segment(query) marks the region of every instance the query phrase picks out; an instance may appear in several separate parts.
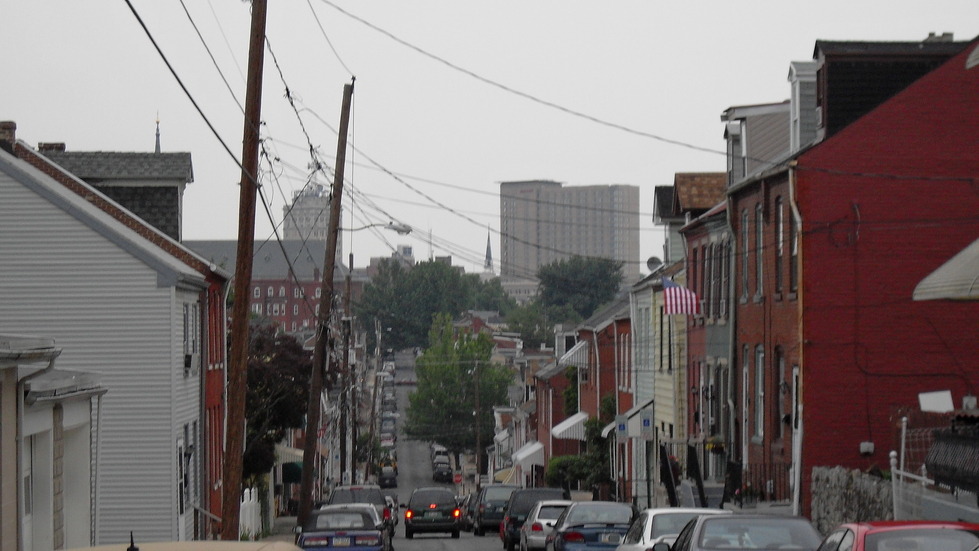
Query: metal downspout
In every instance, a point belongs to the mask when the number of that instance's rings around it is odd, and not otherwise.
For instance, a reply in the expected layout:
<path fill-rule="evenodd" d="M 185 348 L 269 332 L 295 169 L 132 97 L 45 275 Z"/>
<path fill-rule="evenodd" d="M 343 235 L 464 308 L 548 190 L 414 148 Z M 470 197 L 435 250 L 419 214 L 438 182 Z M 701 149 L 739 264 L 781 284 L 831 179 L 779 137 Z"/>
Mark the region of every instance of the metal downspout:
<path fill-rule="evenodd" d="M 803 284 L 801 286 L 802 270 L 797 267 L 798 278 L 797 287 L 798 320 L 799 372 L 797 394 L 795 398 L 797 410 L 797 418 L 793 427 L 792 454 L 792 470 L 793 482 L 792 511 L 794 515 L 801 515 L 802 445 L 804 428 L 803 417 L 804 402 L 801 398 L 804 376 L 805 341 L 803 326 L 804 318 L 802 314 L 804 306 Z M 802 220 L 798 209 L 796 197 L 796 161 L 792 161 L 789 165 L 788 175 L 790 206 L 794 223 L 798 229 L 793 233 L 797 242 L 801 238 Z M 802 249 L 798 246 L 798 265 L 802 266 Z M 799 245 L 790 244 L 790 247 Z"/>

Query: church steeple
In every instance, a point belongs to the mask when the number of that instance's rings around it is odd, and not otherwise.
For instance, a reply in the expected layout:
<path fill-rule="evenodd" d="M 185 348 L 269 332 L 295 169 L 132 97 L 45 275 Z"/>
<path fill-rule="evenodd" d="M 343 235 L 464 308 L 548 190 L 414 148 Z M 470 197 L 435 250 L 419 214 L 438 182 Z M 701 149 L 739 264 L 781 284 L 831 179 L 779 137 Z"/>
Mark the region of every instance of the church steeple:
<path fill-rule="evenodd" d="M 161 153 L 160 127 L 159 117 L 157 115 L 156 124 L 156 136 L 155 149 L 155 153 Z"/>
<path fill-rule="evenodd" d="M 487 238 L 486 253 L 484 265 L 484 271 L 491 273 L 493 272 L 493 266 L 491 246 L 491 238 L 488 230 Z"/>

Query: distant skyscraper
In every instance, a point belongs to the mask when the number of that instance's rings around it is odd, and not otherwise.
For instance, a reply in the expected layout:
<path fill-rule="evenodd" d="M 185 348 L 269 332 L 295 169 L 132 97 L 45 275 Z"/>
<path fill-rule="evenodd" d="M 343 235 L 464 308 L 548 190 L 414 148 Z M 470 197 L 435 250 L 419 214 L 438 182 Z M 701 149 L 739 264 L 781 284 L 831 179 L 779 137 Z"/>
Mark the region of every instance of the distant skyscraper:
<path fill-rule="evenodd" d="M 329 191 L 326 186 L 319 184 L 311 184 L 294 194 L 292 205 L 283 207 L 283 239 L 288 240 L 310 240 L 327 241 L 329 218 Z"/>
<path fill-rule="evenodd" d="M 639 252 L 639 187 L 627 185 L 600 185 L 565 187 L 559 182 L 543 180 L 502 182 L 500 191 L 502 244 L 501 261 L 501 277 L 513 279 L 535 280 L 538 269 L 545 264 L 575 256 L 607 258 L 623 262 L 624 282 L 634 281 L 640 275 Z"/>

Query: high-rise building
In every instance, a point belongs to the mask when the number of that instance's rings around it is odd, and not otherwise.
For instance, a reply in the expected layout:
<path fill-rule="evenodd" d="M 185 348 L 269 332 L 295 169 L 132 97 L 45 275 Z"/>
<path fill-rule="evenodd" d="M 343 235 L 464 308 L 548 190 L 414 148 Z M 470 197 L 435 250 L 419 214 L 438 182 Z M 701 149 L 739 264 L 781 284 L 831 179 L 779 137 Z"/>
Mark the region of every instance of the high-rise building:
<path fill-rule="evenodd" d="M 500 190 L 501 210 L 501 276 L 506 280 L 535 281 L 538 269 L 546 264 L 575 256 L 605 258 L 623 262 L 623 282 L 633 282 L 640 275 L 639 250 L 640 200 L 638 187 L 629 185 L 601 185 L 564 187 L 560 182 L 544 180 L 502 182 Z"/>

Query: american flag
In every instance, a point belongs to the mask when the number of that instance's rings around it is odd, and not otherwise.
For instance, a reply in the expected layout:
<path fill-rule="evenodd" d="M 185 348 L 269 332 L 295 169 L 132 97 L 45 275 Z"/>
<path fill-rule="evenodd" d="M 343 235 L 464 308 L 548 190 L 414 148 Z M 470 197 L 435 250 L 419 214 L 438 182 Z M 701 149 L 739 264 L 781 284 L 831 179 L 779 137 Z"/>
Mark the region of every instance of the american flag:
<path fill-rule="evenodd" d="M 692 291 L 675 283 L 669 279 L 663 278 L 662 282 L 664 290 L 665 305 L 664 312 L 667 315 L 700 315 L 700 304 L 697 295 Z"/>

